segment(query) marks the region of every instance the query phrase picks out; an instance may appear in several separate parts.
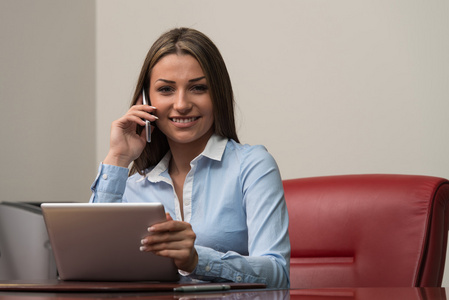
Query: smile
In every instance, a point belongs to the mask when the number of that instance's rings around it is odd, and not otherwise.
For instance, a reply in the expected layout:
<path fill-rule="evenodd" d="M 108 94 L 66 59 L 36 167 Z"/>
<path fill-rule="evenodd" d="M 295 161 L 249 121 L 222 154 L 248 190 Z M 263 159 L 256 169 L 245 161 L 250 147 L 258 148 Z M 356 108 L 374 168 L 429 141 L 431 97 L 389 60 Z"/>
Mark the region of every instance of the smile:
<path fill-rule="evenodd" d="M 176 123 L 187 123 L 196 121 L 196 120 L 200 118 L 198 117 L 193 117 L 189 118 L 171 118 L 171 122 L 172 121 Z"/>

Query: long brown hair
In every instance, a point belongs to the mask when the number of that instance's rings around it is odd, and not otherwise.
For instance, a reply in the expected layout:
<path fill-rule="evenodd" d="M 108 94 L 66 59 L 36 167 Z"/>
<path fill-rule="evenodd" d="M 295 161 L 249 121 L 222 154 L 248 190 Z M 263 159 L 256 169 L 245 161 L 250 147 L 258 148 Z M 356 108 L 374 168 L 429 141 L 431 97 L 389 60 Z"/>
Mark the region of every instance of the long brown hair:
<path fill-rule="evenodd" d="M 185 54 L 193 56 L 199 63 L 202 68 L 207 80 L 213 105 L 214 123 L 214 132 L 218 135 L 232 139 L 239 143 L 236 131 L 234 112 L 234 97 L 230 78 L 224 61 L 218 49 L 212 41 L 204 34 L 194 29 L 188 28 L 175 28 L 163 34 L 157 39 L 148 52 L 139 77 L 131 104 L 131 106 L 136 104 L 143 89 L 147 97 L 149 93 L 150 80 L 151 72 L 155 65 L 165 56 L 171 54 Z M 129 173 L 131 175 L 137 172 L 143 176 L 146 169 L 157 164 L 169 150 L 169 146 L 166 136 L 155 126 L 152 135 L 152 142 L 148 143 L 139 157 L 134 161 Z M 138 127 L 138 134 L 142 131 L 143 127 Z"/>

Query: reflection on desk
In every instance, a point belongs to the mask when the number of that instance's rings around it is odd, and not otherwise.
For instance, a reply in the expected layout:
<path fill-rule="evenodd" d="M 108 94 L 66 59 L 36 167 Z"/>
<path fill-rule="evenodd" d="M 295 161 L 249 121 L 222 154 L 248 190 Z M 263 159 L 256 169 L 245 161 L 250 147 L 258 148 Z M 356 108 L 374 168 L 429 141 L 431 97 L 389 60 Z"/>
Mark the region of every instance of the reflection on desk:
<path fill-rule="evenodd" d="M 446 292 L 444 288 L 422 288 L 402 287 L 394 288 L 388 287 L 390 288 L 346 288 L 322 289 L 290 290 L 290 299 L 307 300 L 328 300 L 332 299 L 347 300 L 380 300 L 384 299 L 405 300 L 446 300 Z"/>
<path fill-rule="evenodd" d="M 334 289 L 315 289 L 273 290 L 264 289 L 244 290 L 234 290 L 222 292 L 186 293 L 164 292 L 120 292 L 76 293 L 67 292 L 55 293 L 19 292 L 0 292 L 0 300 L 35 300 L 58 299 L 62 300 L 99 299 L 113 299 L 132 300 L 155 299 L 232 299 L 285 300 L 289 299 L 302 300 L 329 300 L 333 299 L 344 300 L 380 300 L 384 299 L 405 300 L 446 300 L 446 292 L 444 288 L 336 288 Z"/>

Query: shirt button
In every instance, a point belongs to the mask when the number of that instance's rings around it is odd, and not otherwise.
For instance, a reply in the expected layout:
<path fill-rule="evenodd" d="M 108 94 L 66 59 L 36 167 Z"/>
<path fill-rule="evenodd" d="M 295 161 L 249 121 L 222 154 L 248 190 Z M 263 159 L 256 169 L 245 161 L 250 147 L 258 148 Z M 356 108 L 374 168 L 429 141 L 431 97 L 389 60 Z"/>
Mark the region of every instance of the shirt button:
<path fill-rule="evenodd" d="M 242 281 L 242 277 L 241 276 L 237 276 L 236 279 L 237 282 L 241 282 Z"/>
<path fill-rule="evenodd" d="M 105 180 L 109 179 L 108 178 L 108 175 L 107 174 L 103 174 L 102 178 Z"/>
<path fill-rule="evenodd" d="M 212 269 L 211 268 L 208 264 L 205 268 L 205 271 L 208 272 Z"/>

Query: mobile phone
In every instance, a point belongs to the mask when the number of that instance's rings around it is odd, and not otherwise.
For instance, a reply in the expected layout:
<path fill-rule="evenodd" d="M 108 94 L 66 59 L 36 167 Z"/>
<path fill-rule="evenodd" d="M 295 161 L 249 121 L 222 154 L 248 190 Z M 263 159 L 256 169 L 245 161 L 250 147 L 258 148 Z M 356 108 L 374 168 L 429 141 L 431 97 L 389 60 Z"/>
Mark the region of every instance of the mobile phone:
<path fill-rule="evenodd" d="M 145 125 L 146 135 L 146 139 L 149 144 L 151 141 L 151 128 L 150 121 L 146 120 Z M 149 105 L 149 104 L 146 98 L 144 89 L 143 88 L 142 93 L 143 105 Z"/>

